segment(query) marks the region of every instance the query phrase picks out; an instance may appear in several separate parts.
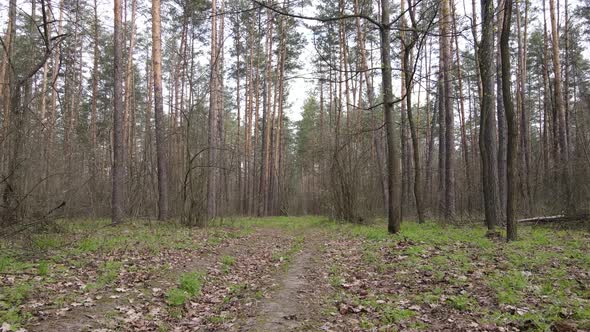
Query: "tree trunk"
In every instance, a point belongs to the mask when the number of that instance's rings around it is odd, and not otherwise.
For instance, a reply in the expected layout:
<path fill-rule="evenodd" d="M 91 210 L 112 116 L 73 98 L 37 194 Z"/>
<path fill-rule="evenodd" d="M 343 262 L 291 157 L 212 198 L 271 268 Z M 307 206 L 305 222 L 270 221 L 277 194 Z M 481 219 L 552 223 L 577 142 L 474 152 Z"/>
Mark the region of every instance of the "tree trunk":
<path fill-rule="evenodd" d="M 502 65 L 502 79 L 503 99 L 506 115 L 508 130 L 507 165 L 507 205 L 506 209 L 507 235 L 507 240 L 512 241 L 517 239 L 517 227 L 515 217 L 516 193 L 516 166 L 518 130 L 517 126 L 516 115 L 512 98 L 510 64 L 510 49 L 509 45 L 512 8 L 512 0 L 505 0 L 504 9 L 504 18 L 501 33 L 500 45 Z"/>
<path fill-rule="evenodd" d="M 416 36 L 411 36 L 411 41 L 407 39 L 405 31 L 407 26 L 405 18 L 403 16 L 401 21 L 402 27 L 401 31 L 402 51 L 402 68 L 403 80 L 402 84 L 405 84 L 405 96 L 406 108 L 412 144 L 412 151 L 414 166 L 414 174 L 413 189 L 417 215 L 419 223 L 424 223 L 424 218 L 422 190 L 422 172 L 420 158 L 419 140 L 416 125 L 414 121 L 412 99 L 412 92 L 414 76 L 412 67 L 410 61 L 413 46 L 416 41 Z M 410 0 L 408 0 L 408 8 L 412 16 L 414 8 Z M 401 11 L 404 12 L 404 0 L 401 0 Z"/>
<path fill-rule="evenodd" d="M 131 106 L 134 87 L 133 84 L 133 55 L 135 43 L 136 22 L 136 14 L 137 0 L 132 0 L 131 19 L 131 23 L 129 47 L 127 51 L 126 73 L 124 97 L 124 139 L 128 148 L 128 157 L 129 169 L 132 170 L 133 166 L 134 144 L 133 131 L 134 123 L 131 121 L 134 117 L 134 111 Z"/>
<path fill-rule="evenodd" d="M 472 206 L 471 201 L 472 194 L 471 175 L 470 155 L 467 143 L 467 139 L 465 119 L 465 107 L 463 91 L 463 80 L 458 38 L 459 40 L 459 32 L 458 34 L 455 13 L 455 6 L 453 2 L 451 6 L 452 12 L 452 25 L 454 38 L 457 71 L 458 91 L 460 123 L 461 140 L 462 154 L 464 163 L 466 184 L 468 205 L 468 209 L 471 211 Z M 474 58 L 479 59 L 478 54 Z M 476 66 L 478 65 L 478 61 L 476 61 Z M 479 52 L 475 51 L 476 55 Z"/>
<path fill-rule="evenodd" d="M 124 191 L 125 163 L 124 161 L 125 149 L 123 137 L 123 119 L 124 113 L 122 94 L 122 72 L 123 68 L 122 57 L 123 40 L 122 21 L 122 6 L 120 0 L 114 0 L 114 99 L 113 122 L 113 146 L 114 156 L 112 174 L 112 211 L 111 218 L 114 225 L 120 223 L 124 215 Z"/>
<path fill-rule="evenodd" d="M 451 90 L 452 92 L 451 57 L 451 37 L 449 29 L 450 21 L 451 17 L 450 12 L 450 0 L 442 0 L 442 7 L 441 27 L 442 39 L 441 53 L 443 65 L 442 69 L 443 75 L 443 87 L 445 118 L 445 196 L 445 219 L 449 221 L 455 219 L 455 191 L 454 187 L 455 183 L 454 176 L 454 119 Z"/>
<path fill-rule="evenodd" d="M 507 185 L 506 180 L 507 176 L 506 172 L 507 158 L 507 130 L 506 117 L 502 93 L 501 64 L 500 43 L 498 42 L 496 47 L 497 52 L 496 71 L 497 69 L 496 80 L 496 91 L 498 91 L 496 98 L 496 107 L 498 123 L 498 167 L 499 193 L 501 206 L 500 210 L 502 214 L 501 219 L 505 218 L 507 195 Z M 497 15 L 497 40 L 500 41 L 501 30 L 503 19 L 503 15 Z M 504 0 L 498 0 L 498 8 L 504 8 Z"/>
<path fill-rule="evenodd" d="M 499 224 L 501 203 L 500 202 L 498 186 L 496 132 L 496 127 L 494 109 L 494 85 L 493 53 L 488 50 L 493 49 L 494 11 L 493 0 L 486 0 L 482 2 L 482 36 L 478 51 L 479 55 L 479 69 L 482 85 L 481 113 L 480 118 L 480 137 L 479 141 L 482 166 L 482 182 L 486 223 L 489 233 L 495 233 L 495 227 Z"/>
<path fill-rule="evenodd" d="M 516 10 L 515 14 L 517 23 L 518 67 L 517 74 L 517 106 L 520 116 L 520 138 L 519 143 L 520 147 L 519 153 L 521 164 L 519 168 L 520 174 L 520 184 L 522 189 L 525 208 L 528 214 L 532 214 L 532 205 L 530 187 L 531 176 L 530 157 L 531 152 L 530 139 L 530 119 L 529 112 L 526 106 L 525 93 L 527 74 L 527 56 L 527 49 L 528 1 L 525 0 L 525 5 L 524 24 L 521 23 L 520 5 L 518 0 L 516 0 L 515 6 Z M 522 31 L 521 25 L 524 25 L 524 33 Z"/>
<path fill-rule="evenodd" d="M 382 153 L 383 145 L 381 137 L 381 130 L 377 130 L 372 133 L 373 143 L 379 175 L 379 181 L 384 203 L 384 210 L 387 215 L 388 211 L 388 202 L 389 204 L 387 181 L 387 175 L 384 158 Z M 368 107 L 372 108 L 376 106 L 374 88 L 369 73 L 366 54 L 365 43 L 365 35 L 361 29 L 360 18 L 357 18 L 357 31 L 358 45 L 361 58 L 360 61 L 360 68 L 363 73 L 363 75 L 367 91 Z M 379 121 L 373 121 L 373 127 L 380 127 Z M 358 6 L 355 6 L 355 14 L 358 10 Z M 323 116 L 323 113 L 319 116 Z"/>
<path fill-rule="evenodd" d="M 383 105 L 387 135 L 387 140 L 388 156 L 387 154 L 389 207 L 388 216 L 388 229 L 389 233 L 399 233 L 401 224 L 401 217 L 399 205 L 399 187 L 396 182 L 399 178 L 400 165 L 399 165 L 397 145 L 395 141 L 396 135 L 393 113 L 392 76 L 390 46 L 389 16 L 390 5 L 389 0 L 381 0 L 381 9 L 382 13 L 380 30 L 382 71 L 383 101 Z"/>
<path fill-rule="evenodd" d="M 162 78 L 162 60 L 161 31 L 160 0 L 152 0 L 152 69 L 153 73 L 155 125 L 156 152 L 158 175 L 158 220 L 164 220 L 168 218 L 168 178 L 167 147 L 165 129 L 165 121 L 163 111 Z"/>
<path fill-rule="evenodd" d="M 575 209 L 575 205 L 571 196 L 570 173 L 569 156 L 569 149 L 567 139 L 567 125 L 565 115 L 563 91 L 559 43 L 559 35 L 557 29 L 557 20 L 555 12 L 555 0 L 550 0 L 550 12 L 552 32 L 553 41 L 552 46 L 553 55 L 554 83 L 554 94 L 558 128 L 558 143 L 560 162 L 562 184 L 564 187 L 564 204 L 571 213 Z"/>
<path fill-rule="evenodd" d="M 92 77 L 93 75 L 92 84 L 92 100 L 90 122 L 90 131 L 91 153 L 92 163 L 91 167 L 92 177 L 95 178 L 97 169 L 96 164 L 97 129 L 97 110 L 98 88 L 98 82 L 99 78 L 98 74 L 99 52 L 98 18 L 97 0 L 94 0 L 94 15 L 93 38 L 94 36 L 93 45 L 93 62 Z"/>
<path fill-rule="evenodd" d="M 217 158 L 218 152 L 218 139 L 217 124 L 218 100 L 217 96 L 218 90 L 218 75 L 219 61 L 217 41 L 218 41 L 217 32 L 217 5 L 216 0 L 212 0 L 211 9 L 212 7 L 211 20 L 211 55 L 210 97 L 209 120 L 209 134 L 208 138 L 209 146 L 209 157 L 207 191 L 207 214 L 209 221 L 217 217 L 217 195 L 219 183 L 218 170 L 218 162 Z"/>

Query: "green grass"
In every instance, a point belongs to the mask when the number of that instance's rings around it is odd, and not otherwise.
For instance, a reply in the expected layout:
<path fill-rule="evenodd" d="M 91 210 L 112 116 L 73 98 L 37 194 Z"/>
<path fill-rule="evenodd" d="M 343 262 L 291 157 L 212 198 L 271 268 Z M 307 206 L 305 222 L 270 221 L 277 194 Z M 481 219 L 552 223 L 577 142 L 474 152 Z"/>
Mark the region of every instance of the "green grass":
<path fill-rule="evenodd" d="M 469 295 L 465 294 L 462 294 L 453 296 L 447 298 L 447 303 L 453 307 L 454 308 L 461 311 L 466 311 L 473 308 L 475 304 L 475 302 Z"/>
<path fill-rule="evenodd" d="M 496 292 L 498 298 L 498 302 L 502 304 L 518 304 L 520 301 L 524 291 L 529 284 L 528 278 L 521 272 L 517 271 L 512 271 L 507 273 L 497 273 L 491 277 L 489 284 Z"/>
<path fill-rule="evenodd" d="M 291 261 L 293 256 L 303 248 L 304 237 L 300 235 L 295 237 L 293 242 L 288 249 L 279 251 L 272 252 L 271 261 L 278 263 L 283 263 L 282 265 L 283 269 L 287 269 Z"/>
<path fill-rule="evenodd" d="M 173 288 L 168 291 L 166 295 L 167 303 L 171 306 L 181 306 L 185 304 L 189 297 L 188 293 L 178 288 Z"/>
<path fill-rule="evenodd" d="M 8 255 L 0 256 L 0 272 L 7 273 L 15 273 L 22 272 L 29 269 L 34 266 L 34 262 L 30 261 L 23 261 L 12 256 Z"/>
<path fill-rule="evenodd" d="M 204 279 L 204 274 L 197 272 L 192 272 L 190 273 L 184 273 L 180 275 L 179 282 L 179 289 L 187 292 L 190 297 L 194 297 L 200 294 L 203 285 Z"/>
<path fill-rule="evenodd" d="M 183 273 L 179 278 L 177 287 L 169 289 L 166 295 L 167 302 L 170 306 L 177 307 L 184 305 L 188 300 L 195 297 L 200 295 L 205 279 L 205 274 L 198 272 L 192 272 L 188 273 Z"/>
<path fill-rule="evenodd" d="M 382 316 L 382 323 L 387 324 L 393 324 L 402 322 L 416 316 L 417 312 L 410 310 L 391 307 L 389 306 L 383 309 Z"/>
<path fill-rule="evenodd" d="M 225 255 L 221 257 L 221 262 L 223 271 L 225 274 L 229 273 L 230 269 L 236 262 L 236 261 L 235 257 L 229 255 Z"/>
<path fill-rule="evenodd" d="M 88 253 L 96 252 L 100 247 L 99 239 L 95 238 L 86 238 L 88 239 L 84 239 L 79 243 L 78 248 L 81 252 L 85 252 Z"/>
<path fill-rule="evenodd" d="M 37 274 L 40 276 L 47 276 L 49 273 L 49 263 L 45 261 L 42 261 L 38 263 L 37 270 Z"/>
<path fill-rule="evenodd" d="M 26 282 L 9 287 L 4 287 L 0 288 L 0 323 L 5 322 L 11 325 L 15 329 L 21 327 L 31 317 L 29 313 L 22 312 L 19 307 L 31 294 L 33 286 L 30 282 Z"/>
<path fill-rule="evenodd" d="M 329 282 L 331 286 L 335 288 L 339 288 L 344 282 L 344 280 L 341 276 L 341 266 L 337 265 L 331 265 L 329 269 Z"/>
<path fill-rule="evenodd" d="M 107 261 L 99 267 L 100 274 L 97 280 L 97 287 L 101 288 L 114 282 L 117 278 L 120 270 L 122 266 L 122 262 L 112 261 Z"/>
<path fill-rule="evenodd" d="M 32 244 L 34 249 L 37 249 L 42 251 L 46 251 L 58 249 L 64 245 L 64 238 L 56 234 L 42 234 L 40 235 L 33 236 Z"/>
<path fill-rule="evenodd" d="M 579 327 L 590 326 L 590 290 L 584 286 L 584 280 L 579 271 L 590 271 L 590 243 L 588 234 L 582 231 L 559 230 L 530 226 L 520 226 L 519 240 L 511 243 L 485 238 L 486 230 L 482 225 L 446 225 L 430 222 L 423 224 L 404 222 L 400 234 L 388 235 L 386 225 L 382 222 L 368 225 L 324 224 L 330 231 L 339 232 L 363 241 L 362 260 L 367 266 L 374 266 L 377 273 L 393 273 L 398 282 L 410 284 L 416 279 L 412 271 L 419 271 L 430 278 L 437 286 L 437 292 L 423 292 L 409 297 L 415 304 L 440 304 L 442 294 L 453 294 L 444 296 L 446 305 L 460 311 L 468 311 L 481 316 L 483 321 L 491 321 L 500 325 L 515 324 L 526 329 L 530 322 L 533 330 L 548 330 L 551 324 L 565 318 L 574 320 Z M 401 321 L 403 314 L 391 308 L 381 323 L 391 323 Z M 456 294 L 456 289 L 464 289 L 471 284 L 481 289 L 472 293 Z M 334 287 L 339 286 L 339 274 L 330 272 L 329 281 Z M 364 316 L 360 321 L 367 326 L 375 323 L 370 316 Z M 347 298 L 355 294 L 346 294 L 346 290 L 339 287 L 340 293 L 337 298 Z M 518 314 L 511 313 L 509 308 L 529 308 Z M 393 257 L 395 261 L 379 263 L 383 258 Z M 492 296 L 479 304 L 478 296 Z M 381 255 L 379 248 L 385 253 L 389 247 L 390 256 Z M 385 265 L 388 269 L 378 269 L 379 265 Z M 475 273 L 479 276 L 477 280 L 472 279 Z M 399 270 L 407 271 L 400 275 Z"/>

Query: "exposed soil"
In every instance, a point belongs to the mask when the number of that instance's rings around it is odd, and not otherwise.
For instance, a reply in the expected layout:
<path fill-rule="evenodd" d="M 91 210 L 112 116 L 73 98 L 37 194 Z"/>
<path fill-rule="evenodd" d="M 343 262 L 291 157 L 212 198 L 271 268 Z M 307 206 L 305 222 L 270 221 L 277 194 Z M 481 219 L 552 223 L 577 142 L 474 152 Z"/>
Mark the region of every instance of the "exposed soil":
<path fill-rule="evenodd" d="M 312 234 L 307 234 L 302 250 L 293 257 L 286 267 L 286 271 L 277 273 L 274 279 L 275 289 L 258 304 L 256 309 L 242 326 L 239 322 L 236 327 L 241 331 L 290 331 L 318 329 L 318 320 L 324 300 L 324 296 L 327 288 L 324 278 L 326 266 L 322 266 L 323 253 L 320 249 L 325 237 Z"/>

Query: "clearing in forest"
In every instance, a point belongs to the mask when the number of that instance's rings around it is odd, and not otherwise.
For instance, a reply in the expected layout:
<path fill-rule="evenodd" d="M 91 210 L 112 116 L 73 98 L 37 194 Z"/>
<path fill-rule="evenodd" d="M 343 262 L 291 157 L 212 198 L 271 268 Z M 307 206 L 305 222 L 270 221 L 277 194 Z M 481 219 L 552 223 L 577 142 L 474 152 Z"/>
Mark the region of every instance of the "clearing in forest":
<path fill-rule="evenodd" d="M 483 227 L 404 223 L 401 234 L 389 236 L 383 224 L 361 225 L 337 224 L 320 217 L 239 219 L 205 229 L 188 228 L 175 224 L 131 222 L 115 227 L 104 227 L 109 221 L 60 222 L 55 231 L 33 236 L 28 241 L 27 249 L 15 249 L 15 243 L 2 243 L 0 261 L 0 330 L 53 331 L 183 331 L 206 330 L 246 331 L 359 331 L 363 330 L 494 331 L 548 330 L 569 331 L 590 329 L 590 233 L 578 230 L 559 230 L 537 227 L 522 227 L 520 241 L 505 243 L 486 238 Z"/>

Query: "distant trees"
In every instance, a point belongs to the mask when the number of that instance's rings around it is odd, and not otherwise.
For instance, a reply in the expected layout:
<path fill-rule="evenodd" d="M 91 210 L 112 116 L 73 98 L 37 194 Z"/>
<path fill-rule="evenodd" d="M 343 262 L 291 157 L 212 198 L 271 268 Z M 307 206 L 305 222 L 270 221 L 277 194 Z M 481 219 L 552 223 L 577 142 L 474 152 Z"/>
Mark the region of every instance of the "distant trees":
<path fill-rule="evenodd" d="M 112 216 L 114 222 L 137 217 L 177 218 L 188 225 L 202 225 L 213 219 L 235 214 L 260 216 L 305 213 L 324 214 L 336 219 L 359 223 L 387 213 L 390 231 L 399 232 L 401 219 L 484 219 L 491 234 L 500 225 L 528 215 L 576 212 L 590 199 L 587 160 L 589 118 L 583 111 L 588 103 L 590 64 L 581 44 L 588 26 L 587 3 L 548 1 L 535 6 L 529 1 L 483 1 L 481 7 L 474 2 L 387 0 L 369 2 L 334 0 L 319 3 L 240 1 L 114 1 L 115 29 L 102 25 L 100 2 L 35 2 L 10 0 L 3 23 L 0 58 L 0 126 L 0 181 L 2 224 L 61 216 Z M 292 105 L 297 88 L 309 92 L 302 111 Z M 145 5 L 151 5 L 151 29 L 142 25 Z M 315 17 L 305 14 L 312 6 Z M 509 238 L 517 236 L 510 227 Z"/>

